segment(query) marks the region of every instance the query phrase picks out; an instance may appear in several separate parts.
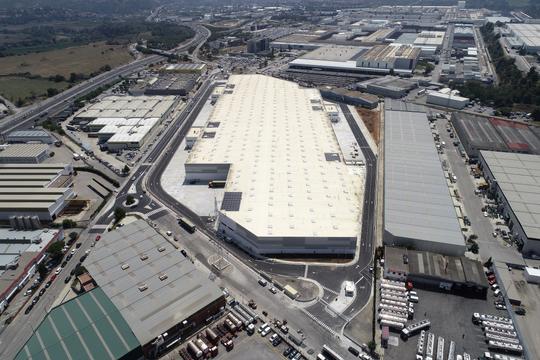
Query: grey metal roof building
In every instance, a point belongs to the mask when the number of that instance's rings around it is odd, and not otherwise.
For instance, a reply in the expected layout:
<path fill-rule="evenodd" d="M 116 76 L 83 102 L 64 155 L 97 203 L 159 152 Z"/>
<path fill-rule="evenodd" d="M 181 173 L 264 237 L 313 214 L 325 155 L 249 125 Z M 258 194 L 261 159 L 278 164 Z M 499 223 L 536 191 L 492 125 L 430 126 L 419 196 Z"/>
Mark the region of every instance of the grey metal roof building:
<path fill-rule="evenodd" d="M 0 151 L 0 163 L 19 163 L 38 164 L 47 159 L 49 155 L 48 150 L 50 145 L 44 144 L 13 144 L 8 146 L 4 150 Z"/>
<path fill-rule="evenodd" d="M 522 154 L 487 151 L 480 151 L 480 162 L 486 179 L 500 201 L 503 213 L 509 221 L 509 226 L 513 234 L 522 244 L 522 252 L 526 255 L 536 254 L 540 256 L 540 155 Z"/>
<path fill-rule="evenodd" d="M 463 146 L 469 157 L 474 158 L 478 158 L 480 150 L 512 152 L 536 154 L 540 154 L 540 134 L 537 128 L 528 125 L 524 123 L 500 118 L 482 116 L 460 112 L 454 112 L 451 117 L 451 121 Z"/>
<path fill-rule="evenodd" d="M 388 245 L 410 246 L 418 250 L 424 250 L 449 255 L 462 255 L 465 250 L 465 244 L 441 165 L 428 122 L 426 114 L 418 112 L 385 110 L 385 114 L 384 199 L 384 243 Z"/>
<path fill-rule="evenodd" d="M 488 283 L 483 271 L 483 266 L 481 262 L 462 256 L 445 256 L 430 252 L 409 250 L 405 248 L 393 247 L 386 246 L 385 249 L 384 277 L 402 281 L 412 281 L 414 287 L 425 288 L 437 290 L 444 290 L 464 296 L 485 298 L 487 293 Z"/>
<path fill-rule="evenodd" d="M 220 289 L 214 284 L 171 244 L 160 234 L 143 220 L 138 220 L 114 231 L 106 233 L 89 256 L 85 264 L 90 274 L 124 317 L 143 347 L 160 335 L 167 332 L 172 336 L 175 330 L 170 330 L 194 315 L 217 303 L 224 305 L 223 295 Z M 211 316 L 205 313 L 204 320 Z"/>
<path fill-rule="evenodd" d="M 54 142 L 54 138 L 47 133 L 46 131 L 42 130 L 21 130 L 17 131 L 10 132 L 6 137 L 6 141 L 9 143 L 21 143 L 34 142 L 38 142 L 46 144 L 50 144 Z"/>
<path fill-rule="evenodd" d="M 141 358 L 142 352 L 139 342 L 118 310 L 99 287 L 80 296 L 74 298 L 52 309 L 35 330 L 30 338 L 15 357 L 16 360 L 35 359 L 53 359 L 57 360 L 80 359 L 134 359 Z"/>

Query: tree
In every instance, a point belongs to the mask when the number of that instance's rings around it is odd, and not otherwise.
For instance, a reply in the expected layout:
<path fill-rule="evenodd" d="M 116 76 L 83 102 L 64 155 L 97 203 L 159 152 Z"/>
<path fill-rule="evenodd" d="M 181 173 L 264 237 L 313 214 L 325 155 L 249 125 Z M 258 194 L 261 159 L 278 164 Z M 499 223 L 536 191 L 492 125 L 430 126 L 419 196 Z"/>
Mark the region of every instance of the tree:
<path fill-rule="evenodd" d="M 50 97 L 57 95 L 59 92 L 59 90 L 55 88 L 48 88 L 47 91 L 47 96 Z"/>
<path fill-rule="evenodd" d="M 472 253 L 477 254 L 478 254 L 479 250 L 479 247 L 477 243 L 473 243 L 470 247 L 469 249 Z"/>
<path fill-rule="evenodd" d="M 74 227 L 76 226 L 76 222 L 70 219 L 64 219 L 62 223 L 62 227 L 65 229 L 69 229 Z"/>
<path fill-rule="evenodd" d="M 75 277 L 79 276 L 87 272 L 86 268 L 83 266 L 79 264 L 80 265 L 76 266 L 74 274 Z"/>
<path fill-rule="evenodd" d="M 49 153 L 49 157 L 54 157 L 55 156 L 55 152 L 53 151 Z"/>
<path fill-rule="evenodd" d="M 69 237 L 70 241 L 72 241 L 72 242 L 76 240 L 78 237 L 78 233 L 74 231 L 72 232 L 70 232 Z"/>
<path fill-rule="evenodd" d="M 376 348 L 376 344 L 375 341 L 371 340 L 370 340 L 367 345 L 369 350 L 370 354 L 373 354 L 374 353 Z"/>
<path fill-rule="evenodd" d="M 122 170 L 122 172 L 125 176 L 126 175 L 130 172 L 130 169 L 128 165 L 125 165 Z"/>
<path fill-rule="evenodd" d="M 47 248 L 47 252 L 52 259 L 56 261 L 58 261 L 62 258 L 63 254 L 62 250 L 66 243 L 62 240 L 58 241 L 57 241 L 52 244 Z"/>
<path fill-rule="evenodd" d="M 128 195 L 126 199 L 126 205 L 128 205 L 128 206 L 134 203 L 135 201 L 134 197 L 132 195 Z"/>
<path fill-rule="evenodd" d="M 43 261 L 38 265 L 37 269 L 39 276 L 41 279 L 45 279 L 45 278 L 47 274 L 47 269 Z"/>
<path fill-rule="evenodd" d="M 115 222 L 117 223 L 121 221 L 126 216 L 126 212 L 123 208 L 119 207 L 117 207 L 114 212 Z"/>

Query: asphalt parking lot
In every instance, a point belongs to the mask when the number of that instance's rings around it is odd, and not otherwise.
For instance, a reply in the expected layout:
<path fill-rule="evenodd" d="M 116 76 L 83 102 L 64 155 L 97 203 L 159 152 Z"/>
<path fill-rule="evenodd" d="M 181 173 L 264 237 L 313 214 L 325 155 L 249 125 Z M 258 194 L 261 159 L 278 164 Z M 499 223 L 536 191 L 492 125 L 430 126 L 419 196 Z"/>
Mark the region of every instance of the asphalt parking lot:
<path fill-rule="evenodd" d="M 275 348 L 269 341 L 270 334 L 263 338 L 258 332 L 256 332 L 250 336 L 243 332 L 240 339 L 235 340 L 235 347 L 229 352 L 222 348 L 219 355 L 215 358 L 225 360 L 251 360 L 255 358 L 258 360 L 273 360 L 281 358 L 284 359 L 282 353 L 288 346 L 283 342 Z"/>
<path fill-rule="evenodd" d="M 434 333 L 435 337 L 442 336 L 445 341 L 445 359 L 447 354 L 450 341 L 454 341 L 456 345 L 456 354 L 462 354 L 466 352 L 474 358 L 478 358 L 488 349 L 481 327 L 473 324 L 471 320 L 472 314 L 476 312 L 501 316 L 508 316 L 507 310 L 496 310 L 494 304 L 495 298 L 492 291 L 488 290 L 487 300 L 477 299 L 472 299 L 454 295 L 417 289 L 418 296 L 420 301 L 416 304 L 414 322 L 424 319 L 428 319 L 432 322 L 430 332 Z M 418 335 L 412 337 L 406 342 L 399 338 L 399 334 L 391 332 L 391 336 L 398 337 L 399 346 L 389 345 L 385 352 L 385 358 L 395 360 L 406 359 L 414 359 L 418 339 Z"/>

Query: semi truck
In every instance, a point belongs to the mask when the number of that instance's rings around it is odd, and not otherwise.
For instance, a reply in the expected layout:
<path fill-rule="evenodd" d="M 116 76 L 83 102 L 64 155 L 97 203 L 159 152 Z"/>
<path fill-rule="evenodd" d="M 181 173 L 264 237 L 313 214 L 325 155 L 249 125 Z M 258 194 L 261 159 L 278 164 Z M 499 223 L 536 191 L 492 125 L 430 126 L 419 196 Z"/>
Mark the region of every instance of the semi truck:
<path fill-rule="evenodd" d="M 505 342 L 489 340 L 488 343 L 488 348 L 495 351 L 509 353 L 521 355 L 523 351 L 523 347 L 521 345 L 517 344 L 513 344 Z"/>
<path fill-rule="evenodd" d="M 401 331 L 401 338 L 405 340 L 423 330 L 427 330 L 430 328 L 431 324 L 429 320 L 425 319 L 417 322 L 408 326 Z"/>
<path fill-rule="evenodd" d="M 509 324 L 505 324 L 496 322 L 488 321 L 482 321 L 482 328 L 488 328 L 486 327 L 504 330 L 514 331 L 515 329 L 513 325 Z"/>
<path fill-rule="evenodd" d="M 484 321 L 487 321 L 500 323 L 504 324 L 513 325 L 513 321 L 509 318 L 492 315 L 487 314 L 473 313 L 472 319 L 473 323 L 478 324 Z"/>

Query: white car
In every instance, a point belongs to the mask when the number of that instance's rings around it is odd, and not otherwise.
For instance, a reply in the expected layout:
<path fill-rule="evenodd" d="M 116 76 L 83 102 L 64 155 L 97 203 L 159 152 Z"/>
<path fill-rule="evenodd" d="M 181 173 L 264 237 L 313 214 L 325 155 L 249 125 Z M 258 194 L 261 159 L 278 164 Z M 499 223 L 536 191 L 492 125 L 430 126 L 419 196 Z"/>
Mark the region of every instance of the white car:
<path fill-rule="evenodd" d="M 71 250 L 71 254 L 74 255 L 76 253 L 76 249 L 75 248 Z"/>
<path fill-rule="evenodd" d="M 275 287 L 271 287 L 270 289 L 269 287 L 269 291 L 274 294 L 278 293 L 277 292 L 277 289 Z"/>
<path fill-rule="evenodd" d="M 57 275 L 62 271 L 62 268 L 60 267 L 58 267 L 55 272 L 56 276 Z"/>
<path fill-rule="evenodd" d="M 87 255 L 89 254 L 91 250 L 89 249 L 88 248 L 85 252 L 86 256 Z"/>
<path fill-rule="evenodd" d="M 261 336 L 264 337 L 268 335 L 270 333 L 271 329 L 269 326 L 267 327 L 261 332 Z"/>
<path fill-rule="evenodd" d="M 487 212 L 483 212 L 484 217 L 488 217 L 489 214 Z"/>
<path fill-rule="evenodd" d="M 172 234 L 172 230 L 171 232 L 170 230 L 165 233 L 169 236 L 173 235 Z"/>
<path fill-rule="evenodd" d="M 268 323 L 264 323 L 259 327 L 258 332 L 261 333 L 268 327 Z"/>

